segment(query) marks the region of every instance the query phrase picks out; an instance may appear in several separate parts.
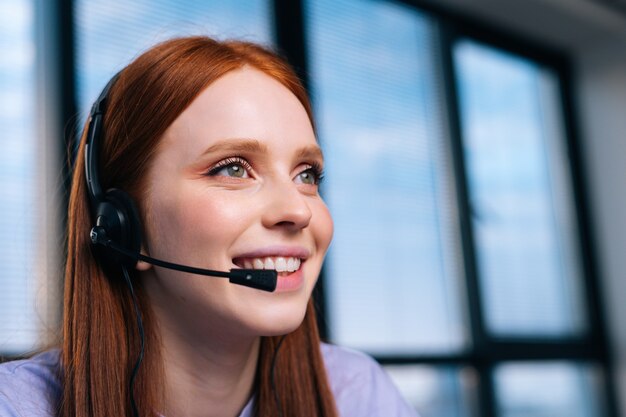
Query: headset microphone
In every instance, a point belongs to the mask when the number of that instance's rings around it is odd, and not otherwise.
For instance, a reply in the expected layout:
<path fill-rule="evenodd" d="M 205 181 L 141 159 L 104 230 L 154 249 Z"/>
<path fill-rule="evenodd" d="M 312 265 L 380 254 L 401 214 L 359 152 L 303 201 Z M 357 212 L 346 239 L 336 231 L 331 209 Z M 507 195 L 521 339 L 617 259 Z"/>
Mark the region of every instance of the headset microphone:
<path fill-rule="evenodd" d="M 99 179 L 99 143 L 103 135 L 103 118 L 107 103 L 109 90 L 119 77 L 118 72 L 105 87 L 91 109 L 85 148 L 85 173 L 91 208 L 95 224 L 90 233 L 91 240 L 94 245 L 94 253 L 103 268 L 109 272 L 115 267 L 120 266 L 131 270 L 139 260 L 161 267 L 201 275 L 228 278 L 231 283 L 271 292 L 275 290 L 277 281 L 277 271 L 270 270 L 232 269 L 228 272 L 217 271 L 199 268 L 168 262 L 146 256 L 140 253 L 142 231 L 140 218 L 132 198 L 122 190 L 113 188 L 103 192 Z"/>
<path fill-rule="evenodd" d="M 226 278 L 229 278 L 229 282 L 253 288 L 270 292 L 275 291 L 277 280 L 277 270 L 232 269 L 228 272 L 204 269 L 174 263 L 161 260 L 137 253 L 133 253 L 125 249 L 111 240 L 107 238 L 104 228 L 97 226 L 91 229 L 90 236 L 92 243 L 101 245 L 111 249 L 127 257 L 146 262 L 156 266 L 179 271 L 202 275 Z"/>

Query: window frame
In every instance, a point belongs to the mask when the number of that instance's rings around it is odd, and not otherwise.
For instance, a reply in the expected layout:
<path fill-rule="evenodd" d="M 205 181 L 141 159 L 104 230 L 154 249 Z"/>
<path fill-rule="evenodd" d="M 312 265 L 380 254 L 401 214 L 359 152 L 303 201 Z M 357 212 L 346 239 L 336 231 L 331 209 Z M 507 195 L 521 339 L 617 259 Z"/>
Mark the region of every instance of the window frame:
<path fill-rule="evenodd" d="M 471 326 L 474 344 L 470 355 L 478 366 L 480 403 L 484 417 L 497 416 L 494 380 L 494 368 L 500 364 L 511 361 L 531 361 L 564 360 L 574 363 L 585 363 L 596 364 L 601 367 L 606 391 L 604 401 L 609 417 L 617 416 L 612 362 L 608 346 L 605 320 L 600 306 L 599 277 L 592 238 L 589 206 L 585 198 L 587 194 L 574 105 L 574 91 L 571 60 L 565 52 L 549 48 L 520 37 L 484 22 L 477 22 L 453 15 L 433 11 L 435 19 L 440 19 L 444 78 L 450 124 L 453 155 L 457 185 L 465 263 Z M 568 172 L 570 176 L 581 257 L 581 284 L 588 325 L 585 333 L 577 337 L 558 337 L 549 339 L 528 337 L 497 337 L 489 334 L 483 312 L 483 302 L 479 287 L 476 252 L 470 209 L 467 178 L 463 152 L 458 90 L 458 84 L 452 55 L 455 43 L 463 39 L 469 39 L 529 60 L 554 72 L 558 78 L 565 140 L 564 147 L 568 154 Z"/>

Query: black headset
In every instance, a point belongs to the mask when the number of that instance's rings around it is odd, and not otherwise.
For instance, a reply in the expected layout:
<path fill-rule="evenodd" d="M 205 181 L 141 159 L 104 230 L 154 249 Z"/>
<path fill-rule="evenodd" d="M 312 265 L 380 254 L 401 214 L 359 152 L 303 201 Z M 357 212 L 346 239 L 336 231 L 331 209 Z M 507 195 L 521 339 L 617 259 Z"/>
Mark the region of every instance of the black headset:
<path fill-rule="evenodd" d="M 94 221 L 94 226 L 91 230 L 91 238 L 94 243 L 98 243 L 106 239 L 110 240 L 125 249 L 132 254 L 139 253 L 141 245 L 142 230 L 141 223 L 136 206 L 130 196 L 122 190 L 113 188 L 103 192 L 99 179 L 99 151 L 103 135 L 103 118 L 108 102 L 108 96 L 111 88 L 119 78 L 118 72 L 107 84 L 91 108 L 85 150 L 85 171 L 91 209 Z M 105 245 L 95 245 L 94 253 L 103 268 L 109 270 L 116 265 L 122 265 L 130 269 L 135 267 L 137 258 L 116 250 L 112 250 Z"/>

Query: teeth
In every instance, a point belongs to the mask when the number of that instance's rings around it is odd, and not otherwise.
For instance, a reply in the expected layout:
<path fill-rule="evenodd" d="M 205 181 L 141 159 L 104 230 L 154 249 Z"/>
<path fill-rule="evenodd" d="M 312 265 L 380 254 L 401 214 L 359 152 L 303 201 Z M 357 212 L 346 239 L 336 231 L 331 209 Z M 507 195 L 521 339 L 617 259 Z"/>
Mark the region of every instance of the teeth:
<path fill-rule="evenodd" d="M 301 265 L 301 259 L 292 257 L 266 257 L 264 258 L 253 258 L 243 259 L 238 263 L 240 267 L 247 269 L 262 269 L 269 270 L 274 269 L 278 272 L 293 272 L 299 269 Z"/>
<path fill-rule="evenodd" d="M 276 271 L 281 272 L 283 272 L 287 270 L 287 261 L 282 257 L 277 257 L 275 263 L 275 267 Z"/>

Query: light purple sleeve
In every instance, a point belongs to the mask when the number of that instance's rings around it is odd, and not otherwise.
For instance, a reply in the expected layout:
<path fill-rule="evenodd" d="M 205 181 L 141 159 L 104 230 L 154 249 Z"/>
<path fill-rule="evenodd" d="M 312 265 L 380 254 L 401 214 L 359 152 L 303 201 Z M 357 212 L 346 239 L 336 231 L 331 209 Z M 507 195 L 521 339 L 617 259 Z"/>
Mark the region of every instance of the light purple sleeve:
<path fill-rule="evenodd" d="M 55 415 L 56 407 L 60 393 L 60 386 L 57 375 L 59 353 L 58 350 L 52 350 L 34 356 L 28 359 L 0 364 L 0 417 L 51 417 Z"/>
<path fill-rule="evenodd" d="M 331 388 L 334 394 L 340 417 L 418 417 L 418 412 L 408 405 L 390 378 L 378 363 L 369 356 L 354 350 L 326 344 L 322 344 L 321 348 L 327 370 Z"/>

